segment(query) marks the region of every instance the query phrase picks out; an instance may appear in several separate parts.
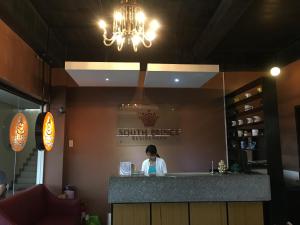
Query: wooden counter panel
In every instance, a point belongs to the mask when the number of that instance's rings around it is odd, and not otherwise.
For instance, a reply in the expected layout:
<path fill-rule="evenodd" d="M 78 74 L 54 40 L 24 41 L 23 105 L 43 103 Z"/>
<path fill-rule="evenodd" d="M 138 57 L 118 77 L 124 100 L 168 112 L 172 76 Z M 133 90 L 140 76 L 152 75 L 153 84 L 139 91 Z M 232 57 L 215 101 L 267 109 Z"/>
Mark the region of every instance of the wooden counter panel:
<path fill-rule="evenodd" d="M 238 202 L 234 203 L 228 203 L 228 213 L 229 225 L 264 225 L 263 207 L 263 203 L 257 202 Z"/>
<path fill-rule="evenodd" d="M 150 225 L 150 204 L 146 203 L 148 204 L 114 204 L 113 207 L 113 225 Z"/>
<path fill-rule="evenodd" d="M 154 203 L 151 205 L 152 215 L 152 225 L 189 225 L 189 214 L 188 203 Z"/>
<path fill-rule="evenodd" d="M 227 218 L 226 203 L 191 203 L 190 206 L 190 225 L 227 225 Z"/>
<path fill-rule="evenodd" d="M 130 204 L 113 204 L 113 225 L 264 225 L 263 208 L 263 202 L 204 202 L 192 203 L 152 203 Z"/>

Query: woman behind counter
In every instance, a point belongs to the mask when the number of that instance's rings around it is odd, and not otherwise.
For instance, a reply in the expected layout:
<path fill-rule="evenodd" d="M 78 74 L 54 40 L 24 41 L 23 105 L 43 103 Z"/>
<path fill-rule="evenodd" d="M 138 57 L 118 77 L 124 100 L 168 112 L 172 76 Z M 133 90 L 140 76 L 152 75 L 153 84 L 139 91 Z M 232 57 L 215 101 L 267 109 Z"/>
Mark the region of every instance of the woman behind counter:
<path fill-rule="evenodd" d="M 148 159 L 144 160 L 143 164 L 142 165 L 142 169 L 141 169 L 145 176 L 162 176 L 166 174 L 167 173 L 167 169 L 165 161 L 161 158 L 160 157 L 157 151 L 157 149 L 155 145 L 148 145 L 146 149 L 146 154 L 148 157 Z"/>

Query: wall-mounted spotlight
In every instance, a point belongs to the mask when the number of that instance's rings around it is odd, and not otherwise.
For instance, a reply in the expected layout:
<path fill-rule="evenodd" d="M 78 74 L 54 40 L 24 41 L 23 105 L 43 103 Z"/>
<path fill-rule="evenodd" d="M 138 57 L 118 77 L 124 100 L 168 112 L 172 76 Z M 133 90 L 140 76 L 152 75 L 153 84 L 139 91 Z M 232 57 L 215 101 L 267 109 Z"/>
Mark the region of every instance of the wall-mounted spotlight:
<path fill-rule="evenodd" d="M 66 111 L 64 107 L 62 106 L 58 108 L 60 109 L 58 111 L 63 114 L 67 112 Z"/>
<path fill-rule="evenodd" d="M 280 75 L 281 71 L 282 70 L 278 67 L 272 67 L 270 71 L 270 74 L 274 77 L 276 77 Z"/>

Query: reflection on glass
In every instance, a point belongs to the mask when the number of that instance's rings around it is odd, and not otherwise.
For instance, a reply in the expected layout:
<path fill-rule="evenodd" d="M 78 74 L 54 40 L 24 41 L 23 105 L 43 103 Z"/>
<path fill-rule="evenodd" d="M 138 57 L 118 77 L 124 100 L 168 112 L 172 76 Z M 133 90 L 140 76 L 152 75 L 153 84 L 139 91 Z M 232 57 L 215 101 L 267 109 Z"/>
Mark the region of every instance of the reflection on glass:
<path fill-rule="evenodd" d="M 23 150 L 27 142 L 28 134 L 28 122 L 25 115 L 24 114 L 19 112 L 14 117 L 10 125 L 10 144 L 13 151 L 19 152 Z"/>
<path fill-rule="evenodd" d="M 4 198 L 13 194 L 14 192 L 25 189 L 36 184 L 37 164 L 37 151 L 35 145 L 35 122 L 37 117 L 40 112 L 40 105 L 0 89 L 0 198 Z M 16 132 L 10 133 L 10 129 L 14 118 L 15 118 L 15 129 L 11 129 Z M 14 152 L 12 148 L 18 146 L 14 150 L 20 152 Z M 11 136 L 11 142 L 9 141 Z M 28 130 L 26 135 L 27 128 Z"/>
<path fill-rule="evenodd" d="M 7 190 L 8 186 L 7 188 L 7 177 L 5 172 L 0 170 L 0 200 L 4 198 L 5 198 Z"/>

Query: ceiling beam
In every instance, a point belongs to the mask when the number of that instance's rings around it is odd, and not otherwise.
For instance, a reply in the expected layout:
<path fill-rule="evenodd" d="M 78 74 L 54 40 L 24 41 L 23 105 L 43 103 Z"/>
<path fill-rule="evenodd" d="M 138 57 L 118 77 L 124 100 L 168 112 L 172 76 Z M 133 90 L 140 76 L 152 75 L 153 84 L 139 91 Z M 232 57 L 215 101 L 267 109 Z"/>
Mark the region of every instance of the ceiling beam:
<path fill-rule="evenodd" d="M 10 0 L 8 1 L 0 1 L 0 11 L 1 19 L 17 33 L 29 46 L 33 48 L 36 53 L 48 63 L 51 65 L 58 66 L 63 64 L 65 55 L 65 49 L 62 43 L 57 38 L 54 32 L 47 24 L 39 14 L 34 7 L 30 1 Z"/>
<path fill-rule="evenodd" d="M 202 33 L 197 40 L 194 46 L 193 51 L 194 56 L 196 61 L 199 62 L 204 61 L 224 38 L 229 31 L 231 30 L 253 1 L 254 0 L 222 0 L 220 4 L 211 19 Z"/>

